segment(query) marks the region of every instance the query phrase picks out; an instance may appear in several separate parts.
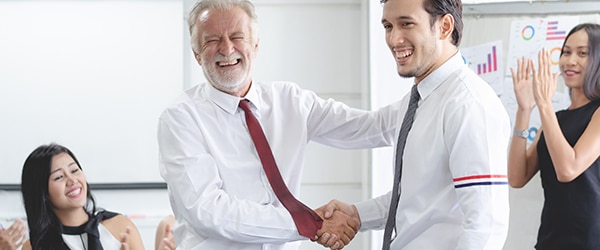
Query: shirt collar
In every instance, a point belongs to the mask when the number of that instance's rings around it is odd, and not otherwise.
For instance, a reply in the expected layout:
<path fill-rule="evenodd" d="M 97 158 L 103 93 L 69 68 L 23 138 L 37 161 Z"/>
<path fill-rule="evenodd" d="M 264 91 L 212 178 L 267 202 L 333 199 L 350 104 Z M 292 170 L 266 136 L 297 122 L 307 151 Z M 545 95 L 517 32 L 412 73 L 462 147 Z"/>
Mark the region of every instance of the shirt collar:
<path fill-rule="evenodd" d="M 259 108 L 261 102 L 259 96 L 256 89 L 260 87 L 255 84 L 251 84 L 250 88 L 245 97 L 241 98 L 228 94 L 217 89 L 209 83 L 207 90 L 208 99 L 210 100 L 222 109 L 231 114 L 235 113 L 237 111 L 240 100 L 244 99 L 248 99 L 255 107 Z"/>
<path fill-rule="evenodd" d="M 451 57 L 438 68 L 425 78 L 418 84 L 418 90 L 422 100 L 424 99 L 443 83 L 448 77 L 451 73 L 464 66 L 464 62 L 461 55 L 459 51 Z"/>

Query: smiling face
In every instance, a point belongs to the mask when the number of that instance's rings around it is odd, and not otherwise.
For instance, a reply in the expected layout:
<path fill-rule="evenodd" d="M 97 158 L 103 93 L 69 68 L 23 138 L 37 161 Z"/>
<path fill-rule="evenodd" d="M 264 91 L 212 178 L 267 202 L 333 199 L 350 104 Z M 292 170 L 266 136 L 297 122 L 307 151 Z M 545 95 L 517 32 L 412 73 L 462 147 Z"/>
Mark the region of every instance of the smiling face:
<path fill-rule="evenodd" d="M 580 88 L 583 86 L 585 71 L 587 65 L 589 53 L 588 35 L 584 28 L 571 34 L 565 42 L 559 61 L 559 66 L 566 85 L 571 88 Z"/>
<path fill-rule="evenodd" d="M 252 23 L 251 19 L 245 11 L 238 6 L 228 10 L 209 9 L 200 14 L 196 21 L 196 25 L 198 34 L 199 51 L 194 52 L 197 61 L 202 67 L 204 74 L 209 82 L 216 88 L 227 93 L 238 96 L 244 96 L 250 86 L 254 60 L 258 49 L 258 39 L 252 36 Z"/>
<path fill-rule="evenodd" d="M 397 69 L 400 76 L 405 77 L 415 77 L 415 81 L 419 82 L 442 64 L 447 58 L 442 57 L 444 48 L 442 47 L 444 42 L 449 43 L 447 34 L 443 33 L 443 28 L 450 27 L 450 30 L 453 25 L 441 25 L 448 17 L 439 18 L 432 27 L 430 21 L 430 16 L 423 7 L 423 0 L 388 0 L 383 7 L 382 24 L 385 30 L 386 38 L 386 42 L 392 53 L 397 64 Z"/>
<path fill-rule="evenodd" d="M 87 197 L 86 199 L 87 188 L 85 175 L 71 156 L 66 153 L 61 153 L 52 157 L 50 173 L 48 184 L 48 191 L 55 213 L 58 214 L 65 210 L 81 209 L 86 205 Z"/>

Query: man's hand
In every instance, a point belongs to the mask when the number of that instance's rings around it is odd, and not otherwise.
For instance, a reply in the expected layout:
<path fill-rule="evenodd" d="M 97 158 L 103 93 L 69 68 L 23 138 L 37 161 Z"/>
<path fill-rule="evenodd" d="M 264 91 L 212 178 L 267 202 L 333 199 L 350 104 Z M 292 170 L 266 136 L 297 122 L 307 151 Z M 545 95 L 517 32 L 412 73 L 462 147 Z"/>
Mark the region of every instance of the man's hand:
<path fill-rule="evenodd" d="M 342 202 L 334 199 L 329 202 L 316 210 L 317 213 L 326 219 L 332 215 L 334 211 L 338 210 L 347 215 L 353 218 L 359 229 L 361 224 L 359 213 L 357 209 L 354 205 Z"/>
<path fill-rule="evenodd" d="M 341 249 L 348 244 L 354 237 L 360 227 L 360 219 L 356 207 L 353 205 L 347 204 L 336 200 L 332 200 L 327 204 L 317 209 L 316 211 L 324 220 L 323 227 L 318 232 L 318 243 L 333 250 L 337 249 Z"/>

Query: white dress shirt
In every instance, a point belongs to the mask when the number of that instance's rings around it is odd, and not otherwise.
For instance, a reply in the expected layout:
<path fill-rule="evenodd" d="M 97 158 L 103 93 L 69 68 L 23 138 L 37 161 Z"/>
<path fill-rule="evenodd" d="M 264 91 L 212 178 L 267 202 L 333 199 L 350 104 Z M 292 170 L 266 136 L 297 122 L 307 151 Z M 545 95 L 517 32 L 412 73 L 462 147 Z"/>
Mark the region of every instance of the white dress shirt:
<path fill-rule="evenodd" d="M 418 90 L 421 96 L 412 128 L 408 135 L 403 157 L 403 170 L 401 182 L 401 194 L 397 210 L 396 225 L 396 238 L 392 241 L 391 249 L 416 250 L 447 250 L 452 249 L 473 250 L 502 249 L 508 232 L 509 207 L 507 177 L 507 152 L 510 133 L 510 124 L 508 116 L 499 99 L 490 86 L 469 69 L 463 62 L 459 52 L 418 84 Z M 391 197 L 391 191 L 385 195 L 356 204 L 362 221 L 361 230 L 384 228 Z M 409 95 L 401 100 L 403 108 L 407 106 Z"/>
<path fill-rule="evenodd" d="M 252 249 L 297 249 L 300 242 L 291 242 L 307 239 L 299 235 L 290 214 L 278 201 L 269 184 L 247 129 L 243 112 L 238 106 L 240 98 L 218 91 L 209 84 L 200 84 L 187 91 L 182 100 L 165 110 L 159 120 L 158 138 L 160 157 L 160 172 L 168 185 L 170 201 L 177 223 L 174 232 L 179 249 L 233 249 L 237 250 Z M 391 105 L 374 113 L 350 108 L 342 103 L 322 99 L 312 92 L 301 89 L 293 83 L 277 82 L 266 83 L 254 82 L 245 98 L 249 100 L 253 112 L 261 124 L 283 178 L 291 192 L 297 197 L 299 193 L 306 145 L 311 141 L 346 149 L 367 148 L 394 145 L 399 105 Z"/>

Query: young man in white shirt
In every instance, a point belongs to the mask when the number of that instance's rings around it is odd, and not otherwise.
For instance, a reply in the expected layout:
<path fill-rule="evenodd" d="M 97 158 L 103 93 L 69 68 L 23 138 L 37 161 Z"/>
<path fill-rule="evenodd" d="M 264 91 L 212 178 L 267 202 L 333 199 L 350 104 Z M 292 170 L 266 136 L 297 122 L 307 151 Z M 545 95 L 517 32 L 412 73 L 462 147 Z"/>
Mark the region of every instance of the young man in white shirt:
<path fill-rule="evenodd" d="M 410 250 L 437 249 L 490 249 L 499 250 L 503 247 L 508 231 L 509 209 L 507 177 L 507 150 L 510 133 L 510 123 L 507 113 L 491 87 L 466 66 L 458 49 L 462 30 L 462 3 L 458 0 L 382 0 L 383 6 L 382 24 L 386 34 L 386 41 L 396 61 L 398 73 L 403 77 L 413 77 L 420 97 L 412 128 L 408 133 L 406 145 L 403 150 L 401 176 L 398 189 L 399 201 L 392 205 L 392 191 L 384 195 L 352 205 L 335 200 L 324 206 L 325 218 L 331 211 L 342 210 L 361 222 L 360 230 L 379 229 L 386 228 L 392 235 L 388 242 L 384 237 L 383 249 Z M 390 208 L 396 206 L 395 217 L 388 220 Z M 409 95 L 400 101 L 406 110 Z"/>

